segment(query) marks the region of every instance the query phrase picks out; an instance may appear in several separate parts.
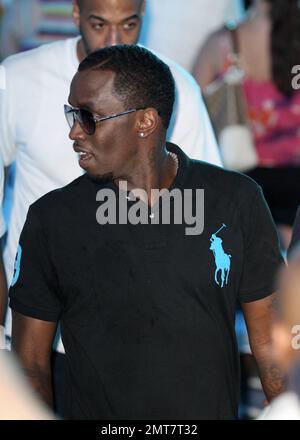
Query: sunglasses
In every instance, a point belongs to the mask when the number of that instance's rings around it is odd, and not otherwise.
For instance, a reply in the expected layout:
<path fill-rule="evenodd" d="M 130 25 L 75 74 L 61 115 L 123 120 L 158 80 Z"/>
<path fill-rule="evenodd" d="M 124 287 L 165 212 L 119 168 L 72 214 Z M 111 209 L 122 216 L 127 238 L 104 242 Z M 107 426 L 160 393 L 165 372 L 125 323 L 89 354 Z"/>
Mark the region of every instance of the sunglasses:
<path fill-rule="evenodd" d="M 145 108 L 140 108 L 132 109 L 119 113 L 108 116 L 102 117 L 95 116 L 92 112 L 82 108 L 74 108 L 68 105 L 64 105 L 64 111 L 66 119 L 68 124 L 71 130 L 74 125 L 76 120 L 77 120 L 86 134 L 91 135 L 95 134 L 96 126 L 97 124 L 103 121 L 115 118 L 124 115 L 144 109 Z"/>

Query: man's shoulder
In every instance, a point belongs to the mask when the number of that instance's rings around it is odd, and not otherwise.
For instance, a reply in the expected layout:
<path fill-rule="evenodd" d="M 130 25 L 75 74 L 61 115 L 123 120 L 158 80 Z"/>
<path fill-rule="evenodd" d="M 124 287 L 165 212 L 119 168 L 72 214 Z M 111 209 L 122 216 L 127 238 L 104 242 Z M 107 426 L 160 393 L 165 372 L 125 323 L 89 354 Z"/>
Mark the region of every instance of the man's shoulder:
<path fill-rule="evenodd" d="M 227 196 L 233 199 L 237 197 L 247 198 L 251 197 L 260 192 L 260 187 L 255 181 L 246 175 L 236 171 L 225 169 L 224 168 L 201 161 L 190 159 L 190 167 L 189 178 L 193 182 L 202 182 L 204 189 L 211 190 L 223 196 Z"/>
<path fill-rule="evenodd" d="M 77 38 L 73 38 L 69 39 L 65 39 L 42 45 L 36 48 L 23 52 L 12 55 L 8 57 L 4 60 L 2 64 L 7 70 L 11 72 L 16 71 L 20 76 L 20 69 L 32 68 L 33 64 L 35 68 L 38 66 L 46 62 L 48 65 L 53 59 L 53 62 L 59 63 L 61 60 L 75 44 Z"/>
<path fill-rule="evenodd" d="M 65 186 L 54 190 L 47 193 L 41 197 L 30 206 L 31 211 L 38 215 L 38 216 L 53 213 L 60 213 L 72 203 L 75 208 L 75 204 L 81 204 L 85 193 L 89 189 L 90 185 L 86 173 L 71 182 Z"/>

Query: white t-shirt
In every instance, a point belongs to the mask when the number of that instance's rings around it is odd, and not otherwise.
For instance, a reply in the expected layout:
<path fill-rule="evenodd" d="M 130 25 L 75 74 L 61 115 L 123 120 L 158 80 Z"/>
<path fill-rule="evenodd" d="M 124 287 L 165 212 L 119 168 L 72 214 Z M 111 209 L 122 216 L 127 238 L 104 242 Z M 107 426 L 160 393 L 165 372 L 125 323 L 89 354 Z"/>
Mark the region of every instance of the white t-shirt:
<path fill-rule="evenodd" d="M 272 401 L 268 407 L 264 409 L 262 413 L 258 418 L 258 420 L 300 420 L 300 402 L 298 397 L 295 393 L 291 392 L 287 392 L 280 395 Z"/>
<path fill-rule="evenodd" d="M 0 150 L 6 167 L 16 159 L 16 174 L 6 248 L 4 254 L 4 261 L 9 284 L 12 278 L 14 267 L 14 261 L 20 234 L 30 205 L 44 194 L 56 188 L 64 186 L 79 176 L 82 172 L 68 136 L 69 130 L 63 112 L 63 106 L 68 100 L 70 82 L 79 67 L 76 51 L 78 37 L 45 45 L 27 52 L 8 57 L 3 63 L 6 74 L 6 89 L 0 98 Z M 169 140 L 177 144 L 192 158 L 203 160 L 219 165 L 221 164 L 218 149 L 206 109 L 203 102 L 199 88 L 191 76 L 179 66 L 161 56 L 161 58 L 169 64 L 175 79 L 177 90 L 176 118 Z M 7 334 L 10 334 L 10 315 L 8 312 L 7 327 Z"/>
<path fill-rule="evenodd" d="M 1 155 L 0 156 L 0 238 L 4 235 L 5 231 L 5 224 L 3 216 L 2 206 L 3 196 L 4 177 L 4 170 L 3 163 Z M 1 252 L 2 252 L 1 248 L 0 251 Z M 0 93 L 1 95 L 1 90 Z"/>
<path fill-rule="evenodd" d="M 180 0 L 151 0 L 147 3 L 147 13 L 145 19 L 149 23 L 145 23 L 142 29 L 142 37 L 146 44 L 149 48 L 164 54 L 168 56 L 185 68 L 190 71 L 202 45 L 211 32 L 216 30 L 225 24 L 225 22 L 240 21 L 243 16 L 243 4 L 242 0 L 190 0 L 186 1 Z"/>
<path fill-rule="evenodd" d="M 4 177 L 4 168 L 1 151 L 0 152 L 0 236 L 1 238 L 4 234 L 5 230 L 5 225 L 3 215 L 2 207 L 3 197 Z M 5 92 L 6 83 L 5 78 L 5 73 L 4 69 L 0 67 L 0 100 L 2 99 L 1 98 Z"/>

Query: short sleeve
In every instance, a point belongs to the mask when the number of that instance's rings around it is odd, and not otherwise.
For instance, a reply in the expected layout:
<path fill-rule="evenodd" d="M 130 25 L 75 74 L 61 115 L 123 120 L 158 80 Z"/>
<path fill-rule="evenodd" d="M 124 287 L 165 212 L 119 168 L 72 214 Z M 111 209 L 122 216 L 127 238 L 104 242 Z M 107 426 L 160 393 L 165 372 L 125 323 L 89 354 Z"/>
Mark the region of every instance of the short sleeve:
<path fill-rule="evenodd" d="M 244 248 L 243 269 L 239 292 L 239 300 L 242 302 L 250 302 L 262 299 L 272 294 L 276 289 L 276 276 L 279 268 L 283 262 L 283 259 L 280 250 L 279 241 L 275 225 L 269 209 L 262 192 L 261 188 L 255 185 L 254 194 L 248 198 L 244 193 L 244 201 L 240 208 L 240 215 L 244 240 Z"/>
<path fill-rule="evenodd" d="M 62 306 L 57 295 L 58 291 L 56 273 L 53 265 L 49 256 L 49 250 L 43 228 L 35 212 L 30 207 L 24 227 L 22 231 L 15 261 L 15 265 L 14 274 L 9 292 L 10 302 L 10 307 L 14 310 L 24 315 L 37 319 L 48 321 L 58 321 L 61 313 Z"/>

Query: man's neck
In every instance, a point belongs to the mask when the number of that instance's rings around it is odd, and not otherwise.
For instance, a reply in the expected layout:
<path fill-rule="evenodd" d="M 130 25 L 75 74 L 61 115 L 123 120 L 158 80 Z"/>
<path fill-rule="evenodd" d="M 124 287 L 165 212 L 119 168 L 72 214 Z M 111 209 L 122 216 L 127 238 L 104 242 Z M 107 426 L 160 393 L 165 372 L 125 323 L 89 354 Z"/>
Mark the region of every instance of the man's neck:
<path fill-rule="evenodd" d="M 131 192 L 145 202 L 149 202 L 152 207 L 156 203 L 157 199 L 152 190 L 161 190 L 170 188 L 175 178 L 178 171 L 178 156 L 168 153 L 165 149 L 158 153 L 150 152 L 147 157 L 147 158 L 140 162 L 144 164 L 143 166 L 134 167 L 137 171 L 132 175 L 115 180 L 115 182 L 121 190 L 133 191 Z M 147 196 L 145 200 L 145 192 Z"/>

